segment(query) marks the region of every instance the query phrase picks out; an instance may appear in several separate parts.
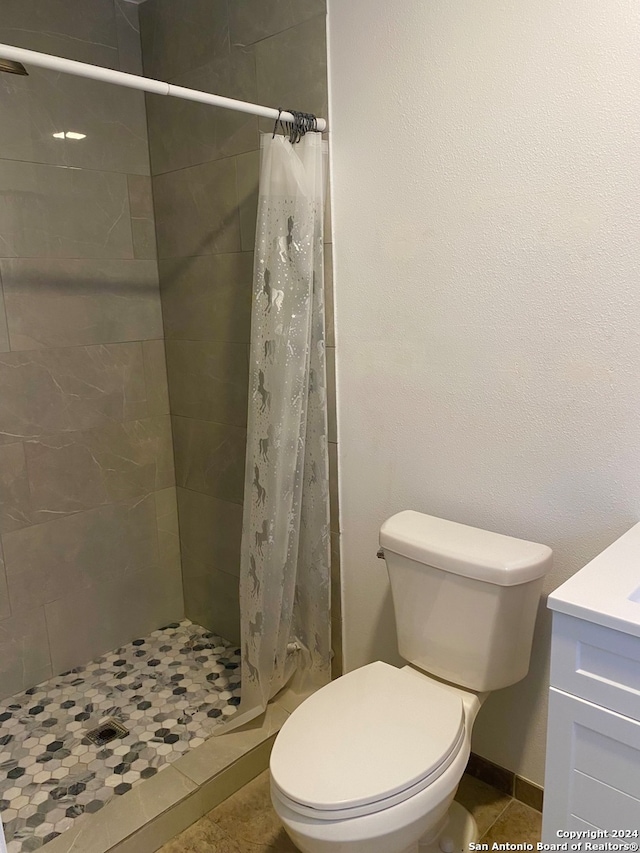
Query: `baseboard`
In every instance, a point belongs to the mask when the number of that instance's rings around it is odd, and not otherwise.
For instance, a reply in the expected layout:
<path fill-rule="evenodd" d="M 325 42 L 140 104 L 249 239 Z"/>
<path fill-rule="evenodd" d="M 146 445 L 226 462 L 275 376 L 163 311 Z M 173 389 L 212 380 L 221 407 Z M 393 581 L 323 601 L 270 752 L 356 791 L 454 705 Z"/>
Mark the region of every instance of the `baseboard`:
<path fill-rule="evenodd" d="M 466 773 L 490 785 L 500 791 L 541 812 L 543 805 L 543 798 L 544 792 L 542 788 L 510 771 L 472 752 L 466 769 Z"/>

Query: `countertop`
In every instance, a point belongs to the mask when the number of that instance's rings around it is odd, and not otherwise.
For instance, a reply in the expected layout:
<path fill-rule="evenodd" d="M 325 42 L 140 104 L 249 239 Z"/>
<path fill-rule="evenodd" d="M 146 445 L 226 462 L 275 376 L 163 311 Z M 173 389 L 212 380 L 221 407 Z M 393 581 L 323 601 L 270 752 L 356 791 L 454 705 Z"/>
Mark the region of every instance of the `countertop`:
<path fill-rule="evenodd" d="M 640 636 L 640 523 L 637 523 L 556 590 L 548 597 L 548 607 L 554 611 L 560 612 L 632 635 Z"/>

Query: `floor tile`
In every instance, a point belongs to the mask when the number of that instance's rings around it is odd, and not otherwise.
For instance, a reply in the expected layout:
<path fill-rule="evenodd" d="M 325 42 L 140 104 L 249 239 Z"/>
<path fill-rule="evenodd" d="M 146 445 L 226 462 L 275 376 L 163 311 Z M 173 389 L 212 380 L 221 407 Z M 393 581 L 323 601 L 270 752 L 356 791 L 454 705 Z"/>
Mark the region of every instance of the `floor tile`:
<path fill-rule="evenodd" d="M 210 812 L 198 822 L 161 848 L 157 853 L 209 853 L 214 850 L 218 853 L 297 853 L 297 849 L 287 836 L 271 805 L 269 790 L 269 772 L 265 771 Z"/>
<path fill-rule="evenodd" d="M 240 650 L 198 625 L 186 621 L 173 623 L 91 662 L 51 679 L 0 703 L 0 815 L 4 823 L 9 853 L 27 853 L 69 829 L 77 818 L 98 812 L 112 798 L 129 792 L 135 785 L 151 777 L 209 737 L 216 725 L 234 714 L 240 699 Z M 102 746 L 94 744 L 86 734 L 109 719 L 122 724 L 129 733 Z"/>
<path fill-rule="evenodd" d="M 159 853 L 204 853 L 204 851 L 216 851 L 216 853 L 243 853 L 243 849 L 220 828 L 214 823 L 206 818 L 203 818 L 160 849 Z M 254 853 L 246 848 L 246 853 Z"/>
<path fill-rule="evenodd" d="M 528 843 L 534 844 L 540 841 L 541 837 L 542 814 L 519 801 L 513 800 L 482 838 L 482 841 L 490 844 L 507 842 Z"/>
<path fill-rule="evenodd" d="M 226 853 L 296 853 L 296 848 L 285 833 L 270 803 L 269 788 L 269 772 L 265 771 L 184 832 L 162 847 L 157 853 Z M 475 817 L 483 841 L 536 842 L 540 837 L 541 814 L 473 777 L 464 775 L 456 797 Z"/>
<path fill-rule="evenodd" d="M 511 802 L 511 797 L 503 793 L 484 782 L 465 773 L 460 783 L 455 799 L 472 814 L 477 823 L 479 835 L 483 835 L 504 811 Z"/>
<path fill-rule="evenodd" d="M 206 816 L 228 835 L 242 844 L 245 848 L 249 845 L 264 846 L 268 849 L 276 849 L 285 853 L 294 853 L 297 849 L 288 838 L 271 804 L 269 787 L 270 783 L 269 772 L 265 771 L 255 779 L 211 812 Z"/>

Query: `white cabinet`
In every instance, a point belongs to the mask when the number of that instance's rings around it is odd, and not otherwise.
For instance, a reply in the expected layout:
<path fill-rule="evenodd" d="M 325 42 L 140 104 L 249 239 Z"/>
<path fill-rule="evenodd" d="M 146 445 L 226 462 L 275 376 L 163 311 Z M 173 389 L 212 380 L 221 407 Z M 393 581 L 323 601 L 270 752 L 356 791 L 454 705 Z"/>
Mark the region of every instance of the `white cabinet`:
<path fill-rule="evenodd" d="M 559 830 L 640 830 L 640 637 L 555 611 L 553 619 L 551 674 L 543 820 L 543 842 L 556 843 L 564 841 L 557 834 Z M 613 842 L 625 839 L 608 838 Z M 638 842 L 638 837 L 626 840 Z"/>

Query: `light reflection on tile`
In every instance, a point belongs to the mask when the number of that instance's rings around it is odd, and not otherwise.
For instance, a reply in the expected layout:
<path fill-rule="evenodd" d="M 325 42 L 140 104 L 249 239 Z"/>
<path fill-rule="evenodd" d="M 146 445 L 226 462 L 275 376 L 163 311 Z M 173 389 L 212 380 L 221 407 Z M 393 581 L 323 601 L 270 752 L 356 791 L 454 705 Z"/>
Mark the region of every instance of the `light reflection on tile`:
<path fill-rule="evenodd" d="M 126 173 L 149 174 L 149 158 L 143 93 L 106 83 L 29 66 L 29 77 L 4 75 L 0 83 L 0 107 L 4 116 L 0 129 L 0 157 L 13 160 Z M 78 139 L 54 136 L 69 131 L 83 134 L 84 138 Z"/>

